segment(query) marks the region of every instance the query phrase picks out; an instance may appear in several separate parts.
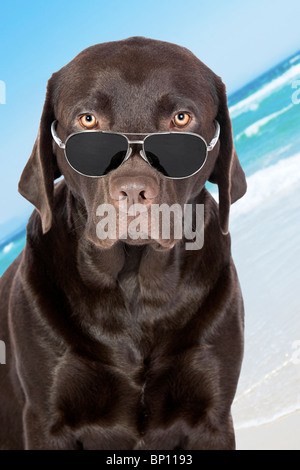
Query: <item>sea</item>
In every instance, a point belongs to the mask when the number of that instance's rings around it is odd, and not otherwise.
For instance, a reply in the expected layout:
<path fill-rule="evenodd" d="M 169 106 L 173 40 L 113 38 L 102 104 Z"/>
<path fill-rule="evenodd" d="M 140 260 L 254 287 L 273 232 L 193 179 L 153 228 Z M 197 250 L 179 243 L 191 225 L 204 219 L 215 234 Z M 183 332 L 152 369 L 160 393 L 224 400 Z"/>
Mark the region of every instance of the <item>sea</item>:
<path fill-rule="evenodd" d="M 228 104 L 233 126 L 235 145 L 241 163 L 247 177 L 248 189 L 246 195 L 231 207 L 230 229 L 232 240 L 232 251 L 239 277 L 245 304 L 245 354 L 238 389 L 233 405 L 234 424 L 237 430 L 269 423 L 281 417 L 300 409 L 300 195 L 300 55 L 299 51 L 228 97 Z M 25 222 L 14 227 L 10 234 L 0 237 L 0 276 L 25 246 Z M 217 199 L 215 187 L 211 184 L 209 188 Z"/>

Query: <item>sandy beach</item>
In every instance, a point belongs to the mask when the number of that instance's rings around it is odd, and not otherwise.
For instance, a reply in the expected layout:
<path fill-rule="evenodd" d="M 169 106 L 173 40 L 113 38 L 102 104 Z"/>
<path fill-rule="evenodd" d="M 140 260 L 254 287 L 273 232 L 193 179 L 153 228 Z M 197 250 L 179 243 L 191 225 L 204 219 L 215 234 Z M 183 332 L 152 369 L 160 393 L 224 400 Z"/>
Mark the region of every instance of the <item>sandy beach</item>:
<path fill-rule="evenodd" d="M 238 430 L 236 432 L 236 440 L 237 450 L 300 450 L 300 411 L 296 412 L 276 420 L 270 423 L 259 426 L 255 426 Z"/>
<path fill-rule="evenodd" d="M 236 432 L 237 450 L 300 450 L 300 376 L 299 345 L 300 341 L 299 314 L 300 296 L 299 283 L 300 261 L 299 243 L 300 183 L 295 181 L 288 187 L 284 188 L 274 184 L 277 169 L 282 175 L 286 172 L 291 174 L 284 181 L 289 182 L 299 176 L 300 162 L 300 154 L 286 161 L 284 166 L 280 163 L 269 169 L 265 169 L 249 180 L 249 195 L 243 204 L 250 204 L 248 212 L 242 217 L 233 215 L 232 225 L 233 253 L 243 291 L 245 306 L 245 355 L 237 393 L 233 406 L 233 415 Z M 270 177 L 270 193 L 264 201 L 254 201 L 261 178 L 265 182 Z M 240 207 L 237 206 L 237 212 L 243 210 L 241 201 Z"/>

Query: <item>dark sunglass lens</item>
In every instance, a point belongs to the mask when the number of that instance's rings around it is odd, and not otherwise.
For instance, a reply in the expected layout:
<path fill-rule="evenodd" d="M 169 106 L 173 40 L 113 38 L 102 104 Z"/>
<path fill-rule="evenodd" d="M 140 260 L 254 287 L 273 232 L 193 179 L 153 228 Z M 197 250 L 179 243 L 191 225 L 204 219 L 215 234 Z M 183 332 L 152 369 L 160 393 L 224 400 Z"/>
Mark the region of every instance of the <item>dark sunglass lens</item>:
<path fill-rule="evenodd" d="M 157 169 L 159 171 L 166 176 L 170 176 L 165 169 L 166 168 L 163 168 L 157 156 L 153 153 L 149 151 L 146 151 L 146 155 L 150 165 Z"/>
<path fill-rule="evenodd" d="M 66 154 L 69 164 L 77 171 L 88 176 L 102 176 L 106 174 L 110 171 L 118 167 L 123 161 L 126 155 L 128 147 L 127 139 L 123 136 L 118 134 L 97 132 L 87 132 L 89 131 L 75 134 L 68 139 L 66 143 Z"/>
<path fill-rule="evenodd" d="M 201 168 L 205 161 L 207 150 L 205 142 L 196 135 L 180 133 L 171 133 L 169 134 L 160 134 L 152 135 L 146 138 L 144 144 L 144 149 L 147 157 L 151 165 L 166 176 L 173 178 L 181 178 L 190 176 L 196 172 Z"/>

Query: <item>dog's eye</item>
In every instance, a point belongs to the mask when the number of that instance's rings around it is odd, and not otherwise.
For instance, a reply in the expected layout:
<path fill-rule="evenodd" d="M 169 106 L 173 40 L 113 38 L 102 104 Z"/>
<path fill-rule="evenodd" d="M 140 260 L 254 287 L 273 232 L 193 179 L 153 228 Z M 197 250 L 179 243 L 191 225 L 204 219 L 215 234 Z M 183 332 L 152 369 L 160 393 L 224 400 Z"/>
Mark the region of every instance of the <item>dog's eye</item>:
<path fill-rule="evenodd" d="M 80 125 L 86 129 L 92 129 L 96 127 L 98 123 L 96 118 L 94 115 L 90 114 L 85 114 L 80 117 L 79 120 Z"/>
<path fill-rule="evenodd" d="M 173 124 L 177 127 L 181 127 L 179 128 L 185 127 L 188 125 L 191 119 L 190 115 L 186 112 L 180 112 L 175 115 L 173 119 Z"/>

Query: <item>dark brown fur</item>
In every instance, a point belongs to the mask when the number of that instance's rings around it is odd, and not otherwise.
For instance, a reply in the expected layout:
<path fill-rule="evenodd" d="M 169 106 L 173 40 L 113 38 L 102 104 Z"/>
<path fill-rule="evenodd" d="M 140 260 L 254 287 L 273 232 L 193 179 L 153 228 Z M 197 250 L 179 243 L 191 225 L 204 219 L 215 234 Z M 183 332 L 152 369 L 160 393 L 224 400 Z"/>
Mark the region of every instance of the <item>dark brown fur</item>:
<path fill-rule="evenodd" d="M 231 411 L 243 356 L 243 301 L 235 268 L 231 257 L 228 221 L 230 204 L 242 196 L 246 189 L 245 177 L 235 153 L 224 85 L 216 75 L 187 50 L 173 44 L 141 38 L 132 38 L 122 41 L 97 45 L 85 50 L 50 79 L 37 141 L 20 180 L 19 190 L 36 208 L 28 222 L 26 247 L 1 278 L 0 339 L 6 342 L 8 364 L 0 366 L 0 447 L 8 449 L 234 449 L 235 442 Z M 118 132 L 155 132 L 169 129 L 170 116 L 187 106 L 193 109 L 195 119 L 188 130 L 202 135 L 208 143 L 214 135 L 214 118 L 219 121 L 221 128 L 220 142 L 210 154 L 203 170 L 186 180 L 167 180 L 136 154 L 105 178 L 93 179 L 78 175 L 68 165 L 62 151 L 51 141 L 50 126 L 53 119 L 59 120 L 57 130 L 62 141 L 75 130 L 73 122 L 79 111 L 97 112 L 108 129 Z M 185 251 L 183 239 L 170 249 L 170 242 L 152 241 L 142 244 L 101 242 L 96 236 L 96 206 L 111 201 L 111 189 L 119 178 L 134 180 L 146 177 L 158 188 L 156 203 L 205 204 L 205 232 L 203 249 L 196 251 Z M 218 184 L 220 201 L 219 208 L 204 186 L 208 179 Z M 53 180 L 61 174 L 65 177 L 53 188 Z"/>

